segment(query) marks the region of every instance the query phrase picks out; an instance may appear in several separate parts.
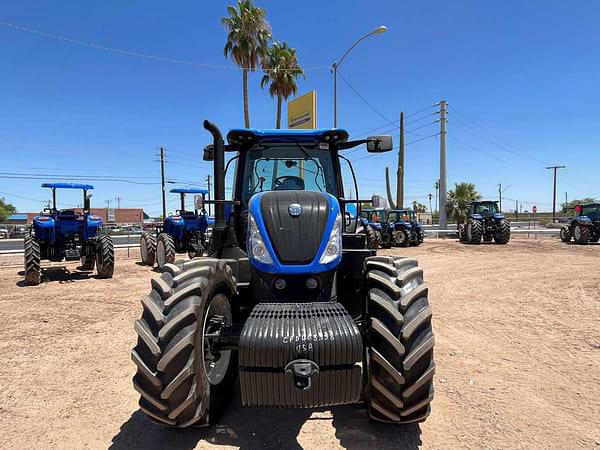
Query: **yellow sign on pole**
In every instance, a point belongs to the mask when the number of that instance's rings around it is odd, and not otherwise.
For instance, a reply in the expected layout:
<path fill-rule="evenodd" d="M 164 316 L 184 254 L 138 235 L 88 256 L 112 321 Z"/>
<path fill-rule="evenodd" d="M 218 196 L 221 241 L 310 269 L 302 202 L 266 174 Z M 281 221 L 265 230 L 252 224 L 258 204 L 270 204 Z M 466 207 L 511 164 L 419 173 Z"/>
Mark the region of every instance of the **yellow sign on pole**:
<path fill-rule="evenodd" d="M 288 128 L 293 129 L 312 129 L 316 128 L 317 124 L 316 95 L 316 91 L 313 90 L 288 102 L 287 106 L 288 122 Z"/>

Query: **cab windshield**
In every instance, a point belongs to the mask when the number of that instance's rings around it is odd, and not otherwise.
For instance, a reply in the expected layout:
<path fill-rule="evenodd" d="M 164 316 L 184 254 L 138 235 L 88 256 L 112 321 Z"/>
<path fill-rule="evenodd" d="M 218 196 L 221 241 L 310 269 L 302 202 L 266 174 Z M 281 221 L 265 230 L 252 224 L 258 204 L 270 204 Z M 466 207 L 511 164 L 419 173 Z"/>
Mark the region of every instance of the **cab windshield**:
<path fill-rule="evenodd" d="M 388 214 L 388 222 L 401 222 L 399 221 L 408 222 L 415 222 L 415 218 L 414 211 L 410 210 L 402 210 L 400 211 L 393 211 Z"/>
<path fill-rule="evenodd" d="M 380 211 L 366 210 L 361 210 L 360 215 L 363 218 L 370 222 L 378 222 L 380 221 L 382 217 L 382 212 Z"/>
<path fill-rule="evenodd" d="M 332 154 L 329 150 L 319 149 L 318 144 L 279 143 L 266 145 L 262 144 L 254 146 L 247 150 L 245 156 L 242 181 L 242 201 L 247 202 L 251 196 L 257 193 L 267 191 L 300 190 L 326 192 L 338 197 Z"/>
<path fill-rule="evenodd" d="M 591 205 L 587 206 L 583 206 L 580 214 L 588 217 L 593 220 L 597 220 L 600 219 L 600 205 Z"/>
<path fill-rule="evenodd" d="M 481 204 L 476 204 L 474 208 L 474 213 L 482 215 L 484 217 L 489 217 L 497 213 L 498 212 L 498 208 L 496 204 L 494 203 L 485 203 Z"/>

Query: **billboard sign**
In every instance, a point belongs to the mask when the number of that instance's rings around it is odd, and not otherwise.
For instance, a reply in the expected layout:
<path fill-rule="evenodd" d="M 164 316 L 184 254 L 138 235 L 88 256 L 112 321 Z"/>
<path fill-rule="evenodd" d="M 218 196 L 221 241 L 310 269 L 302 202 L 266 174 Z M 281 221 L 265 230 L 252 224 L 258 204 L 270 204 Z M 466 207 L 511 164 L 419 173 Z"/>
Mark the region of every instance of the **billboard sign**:
<path fill-rule="evenodd" d="M 288 122 L 288 129 L 313 129 L 317 127 L 316 95 L 316 91 L 313 90 L 288 102 L 287 106 Z"/>

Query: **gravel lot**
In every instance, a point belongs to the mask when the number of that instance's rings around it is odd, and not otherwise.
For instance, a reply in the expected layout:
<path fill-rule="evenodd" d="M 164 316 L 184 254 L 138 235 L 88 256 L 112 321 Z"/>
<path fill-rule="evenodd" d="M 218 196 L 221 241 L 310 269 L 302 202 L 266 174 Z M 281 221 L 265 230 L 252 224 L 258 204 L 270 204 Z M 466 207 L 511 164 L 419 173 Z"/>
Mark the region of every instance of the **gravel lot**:
<path fill-rule="evenodd" d="M 140 312 L 139 297 L 148 290 L 152 269 L 136 264 L 136 252 L 119 251 L 116 272 L 113 280 L 98 280 L 69 266 L 72 272 L 53 271 L 48 282 L 36 287 L 23 287 L 19 267 L 7 265 L 11 257 L 0 262 L 0 448 L 165 448 L 186 449 L 219 446 L 250 448 L 414 448 L 421 445 L 426 448 L 600 448 L 600 245 L 570 246 L 551 238 L 539 240 L 516 238 L 507 246 L 485 245 L 468 247 L 451 240 L 428 240 L 422 247 L 385 251 L 418 258 L 429 284 L 436 337 L 436 392 L 432 414 L 427 423 L 403 428 L 370 424 L 361 405 L 318 411 L 250 409 L 240 407 L 239 396 L 217 426 L 209 429 L 171 430 L 152 424 L 137 408 L 137 395 L 130 382 L 135 369 L 128 353 L 136 340 L 132 325 Z"/>

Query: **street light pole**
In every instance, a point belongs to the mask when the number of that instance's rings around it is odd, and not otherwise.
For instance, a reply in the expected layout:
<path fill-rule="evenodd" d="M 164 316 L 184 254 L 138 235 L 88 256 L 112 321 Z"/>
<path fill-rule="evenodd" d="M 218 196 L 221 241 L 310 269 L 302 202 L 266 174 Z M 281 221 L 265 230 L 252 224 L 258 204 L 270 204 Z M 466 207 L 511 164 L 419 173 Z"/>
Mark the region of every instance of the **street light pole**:
<path fill-rule="evenodd" d="M 553 223 L 555 222 L 556 210 L 556 194 L 557 182 L 556 184 L 557 178 L 556 179 L 557 173 L 557 169 L 562 169 L 567 168 L 563 165 L 554 165 L 546 168 L 546 169 L 553 170 L 553 213 L 552 215 Z"/>
<path fill-rule="evenodd" d="M 383 33 L 387 31 L 387 26 L 379 26 L 374 30 L 364 35 L 357 40 L 352 45 L 343 55 L 340 59 L 332 64 L 332 71 L 334 78 L 334 103 L 333 107 L 334 111 L 334 128 L 338 127 L 337 126 L 337 69 L 348 54 L 348 53 L 362 41 L 371 36 Z"/>

